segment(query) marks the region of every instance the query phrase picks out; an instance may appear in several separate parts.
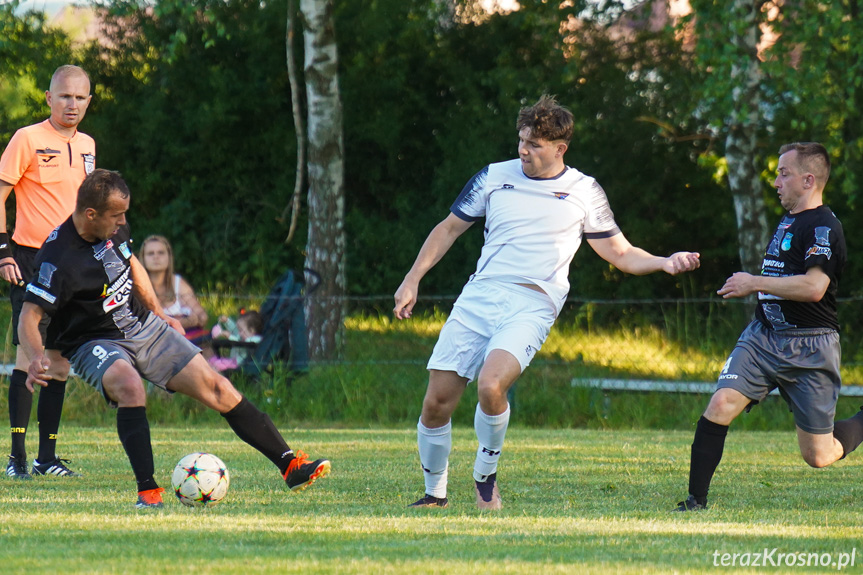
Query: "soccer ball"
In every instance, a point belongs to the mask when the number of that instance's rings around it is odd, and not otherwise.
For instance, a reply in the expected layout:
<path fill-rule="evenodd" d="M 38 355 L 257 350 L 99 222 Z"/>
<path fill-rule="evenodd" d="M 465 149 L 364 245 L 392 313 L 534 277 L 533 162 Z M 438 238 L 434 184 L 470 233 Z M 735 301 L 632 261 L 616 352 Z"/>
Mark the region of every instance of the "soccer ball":
<path fill-rule="evenodd" d="M 177 497 L 185 506 L 198 507 L 214 505 L 220 501 L 226 496 L 230 481 L 228 470 L 223 462 L 213 454 L 197 452 L 187 455 L 178 462 L 172 474 L 172 486 Z"/>

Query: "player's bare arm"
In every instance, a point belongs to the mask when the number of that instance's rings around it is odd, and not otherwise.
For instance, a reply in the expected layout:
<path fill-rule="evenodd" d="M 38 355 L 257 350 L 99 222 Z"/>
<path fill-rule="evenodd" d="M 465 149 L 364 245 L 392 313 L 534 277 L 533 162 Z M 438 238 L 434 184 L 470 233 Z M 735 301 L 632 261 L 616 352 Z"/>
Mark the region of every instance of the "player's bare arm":
<path fill-rule="evenodd" d="M 133 293 L 137 298 L 146 308 L 159 317 L 167 322 L 170 326 L 181 334 L 185 334 L 185 330 L 179 321 L 164 314 L 146 270 L 134 254 L 130 259 L 131 274 L 133 282 Z"/>
<path fill-rule="evenodd" d="M 18 285 L 22 280 L 20 271 L 15 261 L 12 257 L 4 257 L 0 259 L 0 278 L 10 283 Z M 3 207 L 0 211 L 0 232 L 5 232 L 7 223 L 6 216 L 5 205 L 13 189 L 12 185 L 0 179 L 0 203 Z"/>
<path fill-rule="evenodd" d="M 726 299 L 745 297 L 754 293 L 761 292 L 793 301 L 808 302 L 818 302 L 823 298 L 830 284 L 830 279 L 820 267 L 816 266 L 809 269 L 806 274 L 778 277 L 754 275 L 744 272 L 737 272 L 727 279 L 724 285 L 716 293 Z"/>
<path fill-rule="evenodd" d="M 655 256 L 640 248 L 633 246 L 622 233 L 606 238 L 588 238 L 588 242 L 592 249 L 602 258 L 624 272 L 636 275 L 643 275 L 660 271 L 675 275 L 697 269 L 700 265 L 700 254 L 696 252 L 678 252 L 666 257 Z"/>
<path fill-rule="evenodd" d="M 34 391 L 34 384 L 46 387 L 50 378 L 48 374 L 51 362 L 44 354 L 41 335 L 39 331 L 39 324 L 44 314 L 44 309 L 32 303 L 24 302 L 19 318 L 18 333 L 20 345 L 27 357 L 31 358 L 25 385 L 30 392 Z"/>
<path fill-rule="evenodd" d="M 394 295 L 395 302 L 394 313 L 397 319 L 408 319 L 416 302 L 419 283 L 426 273 L 444 256 L 454 243 L 456 239 L 466 231 L 473 223 L 463 220 L 451 213 L 433 229 L 425 241 L 412 267 Z"/>

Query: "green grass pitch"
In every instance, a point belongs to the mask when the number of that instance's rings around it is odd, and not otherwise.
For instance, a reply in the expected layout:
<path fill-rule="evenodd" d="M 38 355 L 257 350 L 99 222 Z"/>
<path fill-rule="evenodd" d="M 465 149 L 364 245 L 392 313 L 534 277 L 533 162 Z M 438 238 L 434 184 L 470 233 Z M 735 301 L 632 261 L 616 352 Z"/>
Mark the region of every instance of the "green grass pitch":
<path fill-rule="evenodd" d="M 112 427 L 65 427 L 61 430 L 60 451 L 84 477 L 75 479 L 49 477 L 23 482 L 0 477 L 0 572 L 127 573 L 358 573 L 362 574 L 497 573 L 770 573 L 860 571 L 863 561 L 861 462 L 855 453 L 829 469 L 809 469 L 799 457 L 793 432 L 732 431 L 711 492 L 710 510 L 680 515 L 669 511 L 685 494 L 691 432 L 510 429 L 499 469 L 499 482 L 506 509 L 494 514 L 475 509 L 471 473 L 476 444 L 470 427 L 455 428 L 448 509 L 410 509 L 406 506 L 423 494 L 414 429 L 284 429 L 291 447 L 332 459 L 333 473 L 303 493 L 289 493 L 271 463 L 236 438 L 226 426 L 152 427 L 158 482 L 170 490 L 170 471 L 181 456 L 193 451 L 210 451 L 224 460 L 231 472 L 231 488 L 225 501 L 208 509 L 186 508 L 170 493 L 163 510 L 136 510 L 131 470 Z"/>

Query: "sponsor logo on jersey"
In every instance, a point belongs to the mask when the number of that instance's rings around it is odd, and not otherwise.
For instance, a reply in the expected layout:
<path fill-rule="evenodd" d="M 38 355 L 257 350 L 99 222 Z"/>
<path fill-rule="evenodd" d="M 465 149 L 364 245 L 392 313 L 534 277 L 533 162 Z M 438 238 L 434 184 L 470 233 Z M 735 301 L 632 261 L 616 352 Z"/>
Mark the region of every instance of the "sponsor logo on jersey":
<path fill-rule="evenodd" d="M 781 245 L 781 249 L 784 251 L 788 251 L 791 247 L 791 241 L 793 237 L 793 233 L 786 233 L 782 241 Z"/>
<path fill-rule="evenodd" d="M 50 148 L 43 149 L 37 149 L 36 153 L 38 157 L 41 162 L 46 164 L 51 161 L 55 158 L 61 153 L 60 150 L 54 150 Z"/>
<path fill-rule="evenodd" d="M 53 275 L 53 273 L 57 270 L 56 266 L 48 262 L 43 262 L 40 267 L 38 277 L 39 277 L 38 282 L 46 288 L 50 288 Z"/>
<path fill-rule="evenodd" d="M 104 257 L 108 250 L 109 250 L 113 247 L 113 243 L 111 239 L 108 239 L 105 244 L 103 248 L 94 254 L 95 259 L 100 260 Z"/>
<path fill-rule="evenodd" d="M 131 251 L 128 246 L 127 242 L 123 242 L 118 248 L 122 255 L 127 259 L 131 257 Z"/>
<path fill-rule="evenodd" d="M 510 184 L 503 184 L 502 187 L 502 189 L 514 189 L 515 187 L 514 185 Z"/>
<path fill-rule="evenodd" d="M 58 234 L 58 230 L 59 226 L 56 228 L 51 232 L 47 238 L 46 237 L 45 243 L 48 243 L 56 239 Z"/>
<path fill-rule="evenodd" d="M 810 256 L 814 256 L 823 255 L 830 259 L 832 255 L 832 249 L 827 246 L 823 246 L 815 245 L 808 250 L 804 259 L 808 259 Z"/>
<path fill-rule="evenodd" d="M 94 171 L 95 167 L 95 155 L 91 154 L 81 154 L 84 165 L 85 172 L 88 176 Z"/>
<path fill-rule="evenodd" d="M 34 284 L 28 284 L 26 290 L 27 291 L 41 298 L 51 304 L 55 303 L 56 297 L 52 295 L 46 291 L 33 285 Z"/>
<path fill-rule="evenodd" d="M 794 223 L 795 219 L 793 218 L 784 218 L 780 223 L 776 230 L 767 250 L 767 254 L 773 256 L 777 257 L 781 254 L 779 252 L 781 239 L 784 235 L 784 231 Z"/>
<path fill-rule="evenodd" d="M 564 200 L 570 195 L 569 193 L 557 192 L 553 192 L 554 196 L 558 198 L 559 199 Z"/>
<path fill-rule="evenodd" d="M 103 303 L 103 310 L 108 313 L 117 308 L 126 304 L 130 298 L 132 292 L 133 282 L 130 276 L 130 270 L 126 269 L 124 273 L 106 290 Z"/>
<path fill-rule="evenodd" d="M 777 268 L 780 269 L 784 269 L 785 264 L 786 263 L 778 260 L 764 259 L 762 265 L 762 269 L 769 267 Z"/>

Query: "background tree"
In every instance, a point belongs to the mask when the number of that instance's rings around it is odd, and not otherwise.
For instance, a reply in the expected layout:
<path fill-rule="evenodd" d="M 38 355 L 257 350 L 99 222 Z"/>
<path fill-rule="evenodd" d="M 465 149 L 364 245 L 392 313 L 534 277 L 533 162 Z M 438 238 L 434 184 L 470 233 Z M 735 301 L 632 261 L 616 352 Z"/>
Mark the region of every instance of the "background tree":
<path fill-rule="evenodd" d="M 698 109 L 693 112 L 703 115 L 724 140 L 724 154 L 729 190 L 732 196 L 737 226 L 737 242 L 742 269 L 751 273 L 760 273 L 763 251 L 771 231 L 766 217 L 767 211 L 764 200 L 765 187 L 761 175 L 765 155 L 759 145 L 759 136 L 766 127 L 762 111 L 761 93 L 764 79 L 758 56 L 758 45 L 761 38 L 761 26 L 766 22 L 765 0 L 692 0 L 693 14 L 682 22 L 681 31 L 686 34 L 694 19 L 695 49 L 694 70 L 703 80 L 703 90 L 697 101 Z"/>
<path fill-rule="evenodd" d="M 333 16 L 333 0 L 300 0 L 299 8 L 304 27 L 304 71 L 307 107 L 309 192 L 308 197 L 308 239 L 306 247 L 306 266 L 319 274 L 320 284 L 312 297 L 307 298 L 306 305 L 310 357 L 314 359 L 334 359 L 340 355 L 345 311 L 346 276 L 345 271 L 346 237 L 344 227 L 345 200 L 344 195 L 344 145 L 342 133 L 342 110 L 339 92 L 338 57 Z"/>

